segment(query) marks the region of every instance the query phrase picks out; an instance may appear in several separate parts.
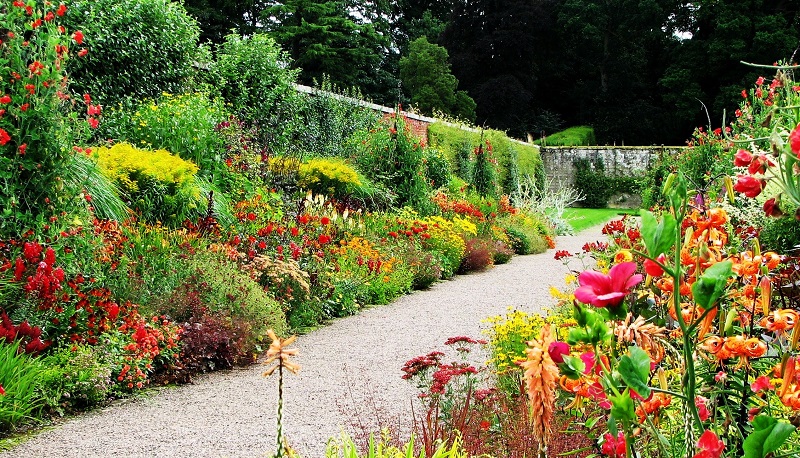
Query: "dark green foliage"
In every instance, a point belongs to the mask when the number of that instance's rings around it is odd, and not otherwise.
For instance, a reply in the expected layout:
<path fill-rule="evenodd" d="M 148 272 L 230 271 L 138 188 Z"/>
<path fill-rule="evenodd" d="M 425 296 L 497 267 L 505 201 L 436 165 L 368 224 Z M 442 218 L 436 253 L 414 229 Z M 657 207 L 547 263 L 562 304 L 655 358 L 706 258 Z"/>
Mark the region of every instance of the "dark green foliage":
<path fill-rule="evenodd" d="M 72 87 L 78 94 L 89 93 L 97 101 L 107 107 L 115 106 L 126 98 L 154 98 L 163 92 L 180 93 L 189 89 L 193 78 L 198 71 L 196 65 L 204 61 L 201 51 L 198 47 L 199 28 L 196 21 L 187 14 L 181 3 L 164 0 L 78 0 L 69 4 L 65 20 L 66 30 L 79 30 L 83 32 L 89 53 L 83 58 L 70 60 L 71 76 L 74 81 Z"/>
<path fill-rule="evenodd" d="M 216 61 L 212 68 L 212 72 L 220 77 L 218 88 L 223 97 L 246 124 L 258 127 L 253 133 L 259 136 L 258 141 L 268 149 L 263 152 L 269 156 L 280 153 L 286 153 L 290 147 L 294 133 L 299 131 L 300 121 L 297 115 L 300 109 L 300 96 L 292 86 L 296 79 L 297 71 L 285 68 L 289 58 L 271 38 L 261 33 L 245 38 L 230 33 L 218 49 Z"/>
<path fill-rule="evenodd" d="M 480 143 L 475 151 L 475 163 L 473 172 L 472 183 L 473 188 L 481 197 L 496 197 L 497 193 L 497 175 L 493 161 L 491 144 L 487 142 L 487 147 Z"/>
<path fill-rule="evenodd" d="M 244 36 L 252 35 L 257 29 L 256 19 L 259 15 L 262 6 L 262 2 L 255 0 L 183 0 L 183 4 L 189 14 L 197 20 L 201 30 L 200 41 L 204 43 L 208 41 L 218 45 L 223 42 L 225 37 L 233 30 Z"/>
<path fill-rule="evenodd" d="M 455 162 L 456 173 L 459 177 L 467 182 L 472 182 L 473 162 L 472 146 L 469 140 L 465 138 L 462 142 L 457 145 L 455 149 Z"/>
<path fill-rule="evenodd" d="M 503 182 L 503 193 L 508 194 L 510 197 L 518 192 L 520 185 L 520 180 L 518 162 L 518 152 L 513 146 L 507 159 L 506 171 L 506 175 Z"/>
<path fill-rule="evenodd" d="M 445 114 L 468 121 L 474 121 L 475 102 L 463 91 L 457 91 L 458 81 L 451 73 L 448 54 L 446 49 L 430 42 L 425 37 L 421 37 L 410 43 L 408 54 L 400 59 L 400 74 L 404 87 L 408 92 L 412 105 L 426 115 L 433 115 L 435 111 L 440 111 Z"/>
<path fill-rule="evenodd" d="M 291 68 L 299 70 L 299 79 L 303 84 L 311 85 L 316 81 L 322 81 L 324 75 L 328 75 L 337 87 L 358 87 L 369 97 L 380 92 L 377 87 L 382 85 L 381 80 L 392 80 L 391 74 L 385 74 L 386 70 L 381 67 L 384 49 L 389 47 L 388 37 L 377 32 L 374 23 L 367 22 L 353 14 L 346 1 L 332 0 L 323 1 L 290 0 L 268 6 L 260 15 L 265 29 L 288 54 Z"/>
<path fill-rule="evenodd" d="M 476 102 L 477 124 L 508 131 L 518 137 L 523 137 L 528 132 L 539 132 L 543 127 L 534 125 L 534 116 L 541 108 L 537 102 L 535 93 L 540 79 L 537 69 L 538 55 L 544 51 L 552 22 L 545 6 L 550 2 L 534 2 L 519 0 L 501 2 L 481 0 L 456 3 L 451 19 L 441 37 L 441 42 L 447 49 L 451 58 L 452 70 L 460 85 Z"/>
<path fill-rule="evenodd" d="M 381 122 L 378 128 L 366 136 L 363 142 L 357 142 L 358 149 L 355 160 L 359 170 L 370 171 L 370 177 L 376 182 L 392 191 L 396 194 L 396 207 L 411 206 L 426 215 L 433 204 L 428 197 L 432 189 L 425 176 L 424 152 L 420 142 L 410 131 L 402 116 L 396 115 Z"/>
<path fill-rule="evenodd" d="M 780 218 L 769 219 L 759 234 L 759 240 L 761 244 L 762 250 L 774 251 L 780 253 L 791 253 L 796 254 L 800 243 L 800 221 L 796 220 L 793 215 Z"/>
<path fill-rule="evenodd" d="M 328 157 L 333 156 L 344 158 L 349 157 L 352 150 L 351 143 L 353 134 L 360 130 L 367 130 L 374 125 L 378 118 L 378 114 L 373 110 L 354 103 L 352 99 L 363 99 L 362 94 L 356 90 L 341 90 L 335 87 L 326 76 L 320 85 L 319 91 L 305 97 L 303 107 L 300 114 L 303 126 L 297 134 L 296 140 L 298 148 L 312 156 Z"/>
<path fill-rule="evenodd" d="M 605 208 L 612 193 L 608 185 L 608 180 L 605 173 L 605 166 L 600 158 L 594 160 L 584 159 L 576 159 L 573 163 L 575 170 L 574 186 L 578 189 L 585 195 L 585 199 L 581 203 L 581 205 L 589 208 Z"/>
<path fill-rule="evenodd" d="M 442 152 L 433 148 L 427 148 L 425 151 L 424 157 L 426 176 L 432 188 L 436 189 L 445 186 L 449 183 L 451 176 L 451 168 L 450 163 Z"/>
<path fill-rule="evenodd" d="M 581 206 L 589 208 L 607 208 L 610 197 L 616 194 L 637 194 L 641 188 L 641 178 L 626 176 L 608 176 L 603 161 L 599 156 L 593 159 L 577 159 L 572 163 L 575 169 L 574 186 L 585 195 L 585 199 L 580 202 Z"/>
<path fill-rule="evenodd" d="M 454 166 L 456 174 L 467 182 L 471 182 L 473 165 L 465 166 L 474 160 L 474 149 L 481 141 L 481 135 L 480 131 L 437 122 L 429 125 L 428 132 L 429 144 L 444 153 Z M 508 174 L 507 167 L 512 148 L 516 150 L 518 157 L 517 164 L 520 178 L 527 175 L 534 177 L 541 186 L 544 181 L 544 173 L 541 159 L 537 147 L 510 139 L 504 132 L 492 130 L 483 130 L 484 140 L 488 140 L 492 146 L 492 155 L 496 162 L 497 182 L 504 183 Z M 468 166 L 470 173 L 465 172 Z"/>
<path fill-rule="evenodd" d="M 61 348 L 46 356 L 42 361 L 45 369 L 42 373 L 38 389 L 48 408 L 60 415 L 73 411 L 87 408 L 104 402 L 108 395 L 112 382 L 110 378 L 112 373 L 110 365 L 102 361 L 102 349 L 84 344 L 74 344 Z"/>

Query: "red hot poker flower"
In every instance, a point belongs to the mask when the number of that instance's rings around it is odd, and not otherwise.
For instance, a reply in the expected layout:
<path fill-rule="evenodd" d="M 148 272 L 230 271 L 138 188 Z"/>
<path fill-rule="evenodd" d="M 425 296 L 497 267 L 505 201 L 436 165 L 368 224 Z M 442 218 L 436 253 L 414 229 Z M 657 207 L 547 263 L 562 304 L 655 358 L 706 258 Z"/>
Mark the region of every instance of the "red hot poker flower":
<path fill-rule="evenodd" d="M 620 304 L 631 289 L 643 280 L 642 274 L 634 274 L 637 266 L 635 262 L 623 262 L 612 267 L 607 275 L 593 270 L 588 270 L 581 273 L 578 279 L 580 286 L 575 292 L 576 299 L 584 303 L 599 307 L 616 306 Z"/>

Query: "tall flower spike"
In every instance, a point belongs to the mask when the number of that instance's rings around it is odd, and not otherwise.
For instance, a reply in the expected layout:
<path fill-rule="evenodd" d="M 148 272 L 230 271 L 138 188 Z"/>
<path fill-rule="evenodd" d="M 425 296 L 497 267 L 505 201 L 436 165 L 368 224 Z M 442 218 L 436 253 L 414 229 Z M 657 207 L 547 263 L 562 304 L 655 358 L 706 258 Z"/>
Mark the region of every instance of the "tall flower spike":
<path fill-rule="evenodd" d="M 549 323 L 543 327 L 539 338 L 528 342 L 527 360 L 520 364 L 525 371 L 525 377 L 530 404 L 532 428 L 534 436 L 539 442 L 538 456 L 544 457 L 548 441 L 552 433 L 552 424 L 554 415 L 557 383 L 558 379 L 558 368 L 548 353 L 548 349 L 553 340 Z"/>
<path fill-rule="evenodd" d="M 299 355 L 298 349 L 290 349 L 286 348 L 296 340 L 296 335 L 285 339 L 281 339 L 277 337 L 273 330 L 269 329 L 268 335 L 272 341 L 267 352 L 267 360 L 263 363 L 268 366 L 277 361 L 277 363 L 264 372 L 262 376 L 269 377 L 277 369 L 281 366 L 296 375 L 301 366 L 289 360 L 289 357 Z"/>

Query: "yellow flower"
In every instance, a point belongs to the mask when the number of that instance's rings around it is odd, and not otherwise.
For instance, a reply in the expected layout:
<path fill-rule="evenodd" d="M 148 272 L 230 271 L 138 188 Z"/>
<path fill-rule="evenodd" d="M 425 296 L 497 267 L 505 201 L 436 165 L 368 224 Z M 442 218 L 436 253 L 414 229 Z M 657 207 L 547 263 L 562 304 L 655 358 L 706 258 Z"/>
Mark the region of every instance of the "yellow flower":
<path fill-rule="evenodd" d="M 629 262 L 633 261 L 633 257 L 632 253 L 628 250 L 622 249 L 615 254 L 613 260 L 615 264 L 621 264 L 619 263 Z"/>

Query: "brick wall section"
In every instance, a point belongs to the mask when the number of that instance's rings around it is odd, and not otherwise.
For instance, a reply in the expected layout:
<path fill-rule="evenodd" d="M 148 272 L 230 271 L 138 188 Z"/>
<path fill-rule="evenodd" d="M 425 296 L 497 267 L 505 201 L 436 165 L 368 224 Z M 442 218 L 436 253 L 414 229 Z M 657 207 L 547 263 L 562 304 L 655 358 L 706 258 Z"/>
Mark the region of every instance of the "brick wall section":
<path fill-rule="evenodd" d="M 423 141 L 426 146 L 428 142 L 428 126 L 435 121 L 433 118 L 427 118 L 408 112 L 402 111 L 401 113 L 405 118 L 406 125 L 411 129 L 411 133 Z M 383 114 L 384 119 L 388 119 L 394 115 L 394 111 L 389 113 L 385 112 Z"/>

